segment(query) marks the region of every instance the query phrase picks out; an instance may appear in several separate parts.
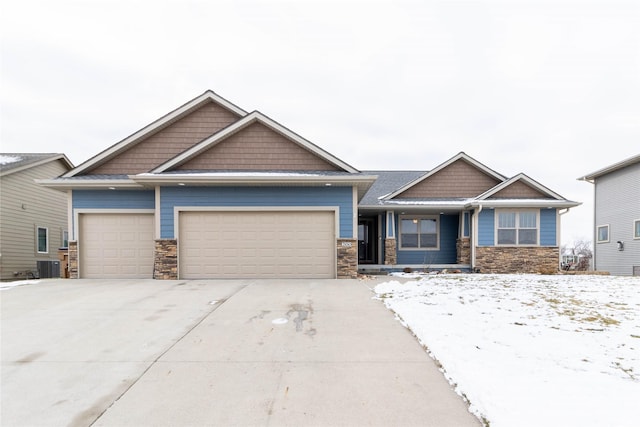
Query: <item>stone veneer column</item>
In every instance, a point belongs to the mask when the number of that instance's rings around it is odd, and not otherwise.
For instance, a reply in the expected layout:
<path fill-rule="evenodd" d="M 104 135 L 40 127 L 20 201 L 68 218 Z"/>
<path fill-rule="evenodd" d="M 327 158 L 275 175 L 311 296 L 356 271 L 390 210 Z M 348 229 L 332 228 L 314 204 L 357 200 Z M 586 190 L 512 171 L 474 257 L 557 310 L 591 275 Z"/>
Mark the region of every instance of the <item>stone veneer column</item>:
<path fill-rule="evenodd" d="M 341 238 L 337 240 L 337 279 L 350 279 L 357 278 L 358 257 L 357 250 L 357 239 L 345 239 Z"/>
<path fill-rule="evenodd" d="M 476 267 L 479 268 L 481 273 L 496 273 L 500 274 L 517 273 L 548 274 L 554 274 L 558 272 L 559 266 L 559 247 L 478 247 L 476 250 Z"/>
<path fill-rule="evenodd" d="M 154 262 L 154 267 L 153 278 L 163 280 L 178 280 L 177 245 L 177 239 L 160 239 L 155 241 Z"/>
<path fill-rule="evenodd" d="M 457 264 L 471 264 L 471 254 L 470 237 L 463 237 L 458 239 L 457 240 Z"/>
<path fill-rule="evenodd" d="M 79 279 L 78 272 L 78 245 L 77 241 L 68 241 L 68 270 L 70 279 Z"/>
<path fill-rule="evenodd" d="M 384 262 L 385 265 L 393 265 L 397 264 L 397 255 L 396 238 L 385 238 L 385 248 L 384 253 L 385 257 Z"/>

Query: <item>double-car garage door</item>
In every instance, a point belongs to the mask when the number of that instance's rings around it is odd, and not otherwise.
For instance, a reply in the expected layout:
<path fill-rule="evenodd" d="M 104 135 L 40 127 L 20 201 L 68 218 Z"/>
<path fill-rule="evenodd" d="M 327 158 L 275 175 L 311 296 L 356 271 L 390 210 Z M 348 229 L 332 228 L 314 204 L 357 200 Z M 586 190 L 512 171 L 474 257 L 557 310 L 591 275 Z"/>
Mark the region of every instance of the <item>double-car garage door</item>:
<path fill-rule="evenodd" d="M 333 211 L 240 211 L 236 212 L 218 211 L 188 211 L 179 213 L 179 277 L 189 279 L 204 278 L 335 278 L 335 215 Z"/>
<path fill-rule="evenodd" d="M 183 211 L 178 214 L 179 227 L 178 246 L 179 276 L 186 279 L 209 278 L 335 278 L 335 213 L 331 211 L 287 211 Z M 154 263 L 154 218 L 152 214 L 112 214 L 93 213 L 80 215 L 80 278 L 152 278 Z"/>

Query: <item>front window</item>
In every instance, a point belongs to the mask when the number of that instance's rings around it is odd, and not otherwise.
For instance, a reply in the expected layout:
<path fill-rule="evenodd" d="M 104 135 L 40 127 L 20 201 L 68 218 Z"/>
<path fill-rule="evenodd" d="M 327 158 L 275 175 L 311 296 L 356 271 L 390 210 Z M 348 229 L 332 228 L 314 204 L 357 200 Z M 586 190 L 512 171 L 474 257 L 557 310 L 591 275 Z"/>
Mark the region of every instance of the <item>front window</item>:
<path fill-rule="evenodd" d="M 538 241 L 538 234 L 537 211 L 499 211 L 497 214 L 497 245 L 537 245 Z"/>
<path fill-rule="evenodd" d="M 62 248 L 68 248 L 68 231 L 64 230 L 62 232 L 62 239 L 61 237 L 62 243 Z"/>
<path fill-rule="evenodd" d="M 438 221 L 436 217 L 410 216 L 404 216 L 400 218 L 400 247 L 403 249 L 438 249 Z"/>
<path fill-rule="evenodd" d="M 608 242 L 609 240 L 609 225 L 602 225 L 597 227 L 597 242 L 600 243 Z"/>
<path fill-rule="evenodd" d="M 634 239 L 640 239 L 640 219 L 634 221 Z"/>
<path fill-rule="evenodd" d="M 40 253 L 48 253 L 48 229 L 44 227 L 37 227 L 36 237 L 37 243 L 37 252 Z"/>

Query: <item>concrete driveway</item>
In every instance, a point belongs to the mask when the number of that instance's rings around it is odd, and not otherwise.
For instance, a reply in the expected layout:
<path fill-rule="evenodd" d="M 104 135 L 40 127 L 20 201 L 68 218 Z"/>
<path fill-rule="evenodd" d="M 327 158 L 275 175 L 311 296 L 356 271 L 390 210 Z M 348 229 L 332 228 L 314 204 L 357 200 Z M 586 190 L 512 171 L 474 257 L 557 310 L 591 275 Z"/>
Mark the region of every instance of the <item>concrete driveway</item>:
<path fill-rule="evenodd" d="M 480 426 L 478 420 L 468 412 L 467 405 L 454 392 L 417 341 L 371 293 L 374 281 L 344 280 L 176 281 L 128 280 L 51 280 L 1 291 L 1 425 L 6 426 L 163 426 L 239 425 L 244 426 L 336 426 Z"/>

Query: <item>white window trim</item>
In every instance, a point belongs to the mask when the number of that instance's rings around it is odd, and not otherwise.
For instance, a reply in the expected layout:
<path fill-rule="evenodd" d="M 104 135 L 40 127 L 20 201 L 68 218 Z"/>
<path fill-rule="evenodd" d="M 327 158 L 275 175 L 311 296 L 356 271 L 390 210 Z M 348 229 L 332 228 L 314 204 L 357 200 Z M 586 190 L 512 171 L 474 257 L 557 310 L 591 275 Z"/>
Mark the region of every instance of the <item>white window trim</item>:
<path fill-rule="evenodd" d="M 398 228 L 398 250 L 409 251 L 440 251 L 440 219 L 438 215 L 409 215 L 400 215 L 398 221 L 399 221 Z M 436 247 L 420 247 L 416 248 L 412 247 L 408 248 L 402 246 L 402 219 L 416 219 L 420 220 L 423 219 L 436 220 Z"/>
<path fill-rule="evenodd" d="M 610 224 L 602 224 L 596 226 L 596 243 L 606 243 L 610 242 Z M 607 239 L 605 240 L 599 240 L 599 229 L 603 227 L 606 227 L 607 229 Z"/>
<path fill-rule="evenodd" d="M 632 231 L 633 235 L 633 239 L 636 240 L 640 239 L 640 235 L 636 235 L 635 233 L 637 225 L 635 224 L 640 223 L 640 219 L 637 219 L 633 221 L 633 229 Z"/>
<path fill-rule="evenodd" d="M 36 226 L 35 237 L 36 249 L 36 253 L 41 254 L 48 254 L 49 252 L 49 231 L 48 227 Z M 39 244 L 39 230 L 41 229 L 45 230 L 46 236 L 46 242 L 45 240 L 46 246 L 45 251 L 40 251 Z"/>
<path fill-rule="evenodd" d="M 540 221 L 541 217 L 539 209 L 495 209 L 494 216 L 494 238 L 495 246 L 506 247 L 540 247 L 540 238 L 541 226 Z M 498 243 L 499 217 L 499 213 L 512 213 L 510 212 L 516 213 L 516 222 L 515 226 L 516 234 L 516 244 L 502 244 Z M 519 236 L 518 230 L 520 230 L 519 224 L 520 220 L 520 213 L 534 213 L 536 216 L 536 244 L 521 244 L 517 243 Z M 531 230 L 531 228 L 521 228 L 523 229 L 527 229 Z"/>

